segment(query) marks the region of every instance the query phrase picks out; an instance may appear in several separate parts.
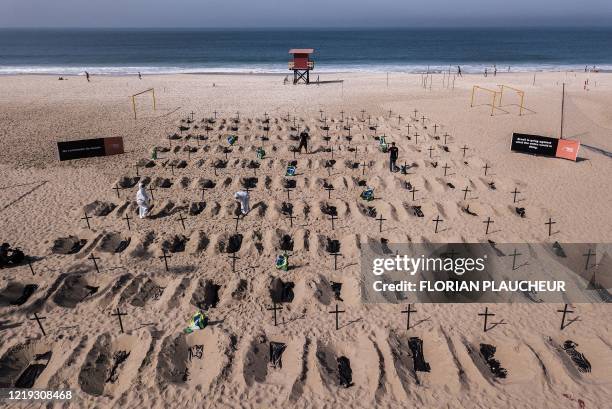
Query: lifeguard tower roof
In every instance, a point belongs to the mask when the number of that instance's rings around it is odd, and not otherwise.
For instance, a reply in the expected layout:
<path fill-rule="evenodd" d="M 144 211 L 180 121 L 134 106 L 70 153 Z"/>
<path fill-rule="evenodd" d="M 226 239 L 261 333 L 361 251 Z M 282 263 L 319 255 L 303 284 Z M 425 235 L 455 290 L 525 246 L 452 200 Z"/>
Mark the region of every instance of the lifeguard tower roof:
<path fill-rule="evenodd" d="M 312 54 L 314 51 L 314 49 L 310 48 L 306 48 L 302 49 L 291 49 L 289 50 L 289 54 Z"/>

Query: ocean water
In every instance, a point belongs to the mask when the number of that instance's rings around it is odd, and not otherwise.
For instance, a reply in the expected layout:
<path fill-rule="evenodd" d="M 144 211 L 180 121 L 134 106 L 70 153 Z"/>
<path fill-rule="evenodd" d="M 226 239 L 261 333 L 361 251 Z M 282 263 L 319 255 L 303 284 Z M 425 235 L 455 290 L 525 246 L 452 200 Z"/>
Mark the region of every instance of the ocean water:
<path fill-rule="evenodd" d="M 607 71 L 612 70 L 612 29 L 556 28 L 482 29 L 348 29 L 270 30 L 172 29 L 0 29 L 0 74 L 39 73 L 67 75 L 81 73 L 85 70 L 95 74 L 172 73 L 221 72 L 287 73 L 288 49 L 296 47 L 315 48 L 316 72 L 348 72 L 361 71 L 384 72 L 417 72 L 446 70 L 461 65 L 463 72 L 482 72 L 485 67 L 497 66 L 499 71 L 516 71 L 553 70 L 584 70 L 585 65 Z"/>

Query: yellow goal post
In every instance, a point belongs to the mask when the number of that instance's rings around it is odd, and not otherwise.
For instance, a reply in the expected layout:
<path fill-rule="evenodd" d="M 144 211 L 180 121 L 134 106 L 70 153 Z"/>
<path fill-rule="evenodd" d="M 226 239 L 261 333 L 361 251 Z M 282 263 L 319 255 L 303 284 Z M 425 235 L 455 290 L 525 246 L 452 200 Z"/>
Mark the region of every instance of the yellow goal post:
<path fill-rule="evenodd" d="M 472 90 L 471 103 L 470 107 L 474 107 L 474 100 L 476 91 L 479 90 L 487 92 L 491 94 L 492 96 L 492 102 L 489 104 L 485 104 L 483 105 L 491 106 L 491 116 L 493 116 L 496 109 L 507 113 L 508 112 L 501 108 L 497 106 L 496 107 L 497 96 L 500 92 L 495 90 L 474 85 Z"/>
<path fill-rule="evenodd" d="M 134 115 L 134 119 L 137 119 L 136 101 L 136 97 L 150 92 L 152 94 L 153 106 L 153 110 L 156 110 L 156 100 L 154 87 L 149 89 L 145 90 L 130 96 L 132 103 L 133 111 Z"/>
<path fill-rule="evenodd" d="M 506 85 L 501 84 L 503 85 L 497 85 L 500 89 L 499 95 L 500 93 L 500 95 L 498 103 L 499 105 L 497 106 L 501 107 L 504 89 L 508 89 L 517 93 L 520 98 L 519 111 L 519 116 L 521 116 L 525 108 L 524 105 L 525 92 L 526 91 Z"/>

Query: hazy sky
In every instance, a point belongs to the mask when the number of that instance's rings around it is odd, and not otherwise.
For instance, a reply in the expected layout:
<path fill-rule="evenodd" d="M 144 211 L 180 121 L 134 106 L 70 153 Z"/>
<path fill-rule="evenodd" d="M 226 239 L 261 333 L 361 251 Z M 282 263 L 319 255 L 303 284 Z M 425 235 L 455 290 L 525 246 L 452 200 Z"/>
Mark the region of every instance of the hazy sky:
<path fill-rule="evenodd" d="M 128 0 L 0 0 L 0 27 L 292 27 L 407 26 L 430 26 L 445 25 L 449 26 L 542 25 L 591 25 L 612 27 L 612 0 L 364 0 Z"/>

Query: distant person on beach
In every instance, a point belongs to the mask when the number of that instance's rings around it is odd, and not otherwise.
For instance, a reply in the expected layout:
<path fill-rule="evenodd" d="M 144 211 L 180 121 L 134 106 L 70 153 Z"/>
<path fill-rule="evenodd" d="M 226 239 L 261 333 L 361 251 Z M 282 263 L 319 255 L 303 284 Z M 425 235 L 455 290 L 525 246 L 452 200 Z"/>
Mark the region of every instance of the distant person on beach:
<path fill-rule="evenodd" d="M 390 171 L 394 173 L 397 169 L 396 163 L 399 155 L 399 149 L 395 146 L 395 142 L 392 142 L 390 148 L 388 149 L 390 157 Z"/>
<path fill-rule="evenodd" d="M 317 75 L 317 85 L 319 85 L 319 75 Z"/>
<path fill-rule="evenodd" d="M 138 72 L 138 77 L 141 81 L 142 77 L 142 76 L 140 72 Z"/>
<path fill-rule="evenodd" d="M 300 141 L 298 146 L 298 150 L 301 154 L 302 147 L 304 147 L 305 152 L 308 153 L 308 142 L 309 136 L 308 132 L 304 131 L 303 130 L 300 134 L 299 139 Z"/>
<path fill-rule="evenodd" d="M 460 66 L 457 66 L 457 75 L 460 77 L 462 77 L 462 71 Z"/>
<path fill-rule="evenodd" d="M 86 71 L 85 70 L 85 74 L 87 82 L 90 82 L 90 74 Z"/>
<path fill-rule="evenodd" d="M 139 217 L 142 219 L 148 216 L 151 208 L 151 197 L 147 191 L 146 192 L 145 186 L 143 182 L 139 182 L 139 189 L 136 196 L 136 201 L 139 208 Z"/>
<path fill-rule="evenodd" d="M 484 70 L 484 76 L 487 77 L 488 75 L 488 70 L 486 67 Z"/>
<path fill-rule="evenodd" d="M 495 64 L 494 66 L 494 75 L 493 73 L 494 77 L 495 77 L 497 73 L 497 68 Z"/>

